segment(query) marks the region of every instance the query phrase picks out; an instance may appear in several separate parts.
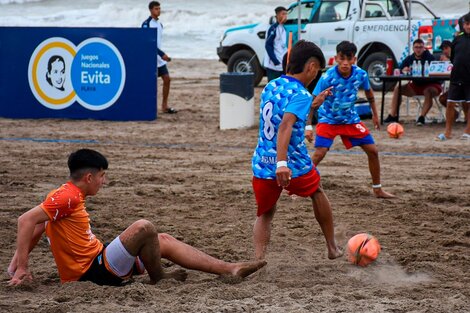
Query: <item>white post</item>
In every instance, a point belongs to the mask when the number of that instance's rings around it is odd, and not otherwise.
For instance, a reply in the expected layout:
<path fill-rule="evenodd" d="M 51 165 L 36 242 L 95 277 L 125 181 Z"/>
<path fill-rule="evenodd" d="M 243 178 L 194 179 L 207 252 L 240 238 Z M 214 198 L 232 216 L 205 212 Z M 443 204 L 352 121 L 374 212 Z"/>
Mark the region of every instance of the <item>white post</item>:
<path fill-rule="evenodd" d="M 301 38 L 301 0 L 299 0 L 297 1 L 298 13 L 298 40 L 302 39 Z"/>
<path fill-rule="evenodd" d="M 411 55 L 411 20 L 411 7 L 412 1 L 410 0 L 408 0 L 408 47 L 409 55 Z"/>

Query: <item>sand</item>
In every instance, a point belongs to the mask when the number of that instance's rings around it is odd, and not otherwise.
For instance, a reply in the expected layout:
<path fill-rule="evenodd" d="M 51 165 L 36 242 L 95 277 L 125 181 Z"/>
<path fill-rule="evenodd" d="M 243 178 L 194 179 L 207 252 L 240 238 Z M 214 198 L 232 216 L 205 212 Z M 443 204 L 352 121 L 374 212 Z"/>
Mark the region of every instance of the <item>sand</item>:
<path fill-rule="evenodd" d="M 455 125 L 455 139 L 438 143 L 432 139 L 445 128 L 443 124 L 435 123 L 421 127 L 414 126 L 415 105 L 411 104 L 410 115 L 403 115 L 406 135 L 400 140 L 390 139 L 384 129 L 372 132 L 381 153 L 382 182 L 386 190 L 400 196 L 392 201 L 372 197 L 366 157 L 358 147 L 347 153 L 339 139 L 320 166 L 324 188 L 333 206 L 337 240 L 343 248 L 351 236 L 364 232 L 375 235 L 384 248 L 377 262 L 364 269 L 348 263 L 345 256 L 333 261 L 327 259 L 325 244 L 309 200 L 283 194 L 276 214 L 266 267 L 244 280 L 233 280 L 190 270 L 187 282 L 167 280 L 150 286 L 146 277 L 137 277 L 133 282 L 122 287 L 101 287 L 88 282 L 60 283 L 55 265 L 46 240 L 42 239 L 31 255 L 30 264 L 35 279 L 32 285 L 19 288 L 7 287 L 7 277 L 4 273 L 0 289 L 0 312 L 365 312 L 470 312 L 470 142 L 457 139 L 464 129 L 462 122 Z M 162 114 L 153 122 L 109 122 L 86 120 L 20 120 L 0 119 L 0 268 L 5 272 L 15 246 L 17 217 L 41 202 L 44 196 L 67 179 L 66 159 L 70 152 L 83 147 L 100 150 L 109 160 L 108 183 L 97 196 L 87 199 L 94 232 L 102 241 L 110 241 L 135 220 L 145 218 L 155 223 L 161 232 L 166 232 L 214 256 L 233 262 L 253 259 L 252 228 L 255 217 L 255 203 L 251 185 L 251 156 L 257 140 L 257 126 L 246 129 L 220 131 L 219 126 L 219 75 L 226 67 L 214 60 L 175 60 L 168 66 L 172 74 L 171 105 L 181 111 L 175 115 Z M 262 88 L 255 88 L 256 108 Z M 165 262 L 165 267 L 178 268 L 173 263 Z M 364 121 L 371 128 L 371 120 Z"/>

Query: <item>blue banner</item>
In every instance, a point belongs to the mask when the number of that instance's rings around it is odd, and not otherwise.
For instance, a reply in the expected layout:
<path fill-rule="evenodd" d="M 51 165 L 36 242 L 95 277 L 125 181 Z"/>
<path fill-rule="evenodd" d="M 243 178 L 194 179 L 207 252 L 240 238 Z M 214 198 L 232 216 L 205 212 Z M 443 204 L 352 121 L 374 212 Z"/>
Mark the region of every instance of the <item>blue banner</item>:
<path fill-rule="evenodd" d="M 60 118 L 114 120 L 154 120 L 157 116 L 157 68 L 156 64 L 157 46 L 157 36 L 156 29 L 126 28 L 63 28 L 41 27 L 0 27 L 0 116 L 10 118 Z"/>

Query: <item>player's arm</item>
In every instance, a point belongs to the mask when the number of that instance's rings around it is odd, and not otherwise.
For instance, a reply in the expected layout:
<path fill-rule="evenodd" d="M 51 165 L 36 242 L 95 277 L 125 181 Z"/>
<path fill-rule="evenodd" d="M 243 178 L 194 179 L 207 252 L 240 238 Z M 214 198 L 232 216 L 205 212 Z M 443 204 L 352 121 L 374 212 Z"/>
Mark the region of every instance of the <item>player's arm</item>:
<path fill-rule="evenodd" d="M 313 116 L 315 112 L 315 109 L 313 108 L 313 104 L 312 102 L 312 106 L 307 117 L 306 124 L 304 132 L 305 137 L 308 141 L 309 142 L 313 142 L 313 137 L 314 139 L 313 132 Z"/>
<path fill-rule="evenodd" d="M 277 182 L 279 186 L 285 187 L 289 185 L 291 177 L 291 170 L 287 166 L 287 154 L 293 126 L 297 120 L 297 116 L 291 113 L 286 112 L 283 117 L 279 129 L 277 136 L 277 161 L 278 163 L 276 173 Z M 284 166 L 282 162 L 286 162 Z"/>
<path fill-rule="evenodd" d="M 276 29 L 278 24 L 276 23 L 272 25 L 271 26 L 267 32 L 267 37 L 265 43 L 265 48 L 267 52 L 270 59 L 273 63 L 276 66 L 280 64 L 280 61 L 278 60 L 274 51 L 274 42 L 276 35 Z"/>
<path fill-rule="evenodd" d="M 380 129 L 380 125 L 378 117 L 377 108 L 376 108 L 374 95 L 372 89 L 368 89 L 370 90 L 365 90 L 365 94 L 370 106 L 372 113 L 372 118 L 375 129 Z"/>
<path fill-rule="evenodd" d="M 44 230 L 44 226 L 39 225 L 49 220 L 48 216 L 39 205 L 23 214 L 18 218 L 17 247 L 14 258 L 16 258 L 16 265 L 15 272 L 9 283 L 11 285 L 19 285 L 26 281 L 32 280 L 32 277 L 28 267 L 29 253 L 37 243 Z"/>
<path fill-rule="evenodd" d="M 45 223 L 39 223 L 41 224 L 37 224 L 35 228 L 33 233 L 33 237 L 30 243 L 29 249 L 28 253 L 32 253 L 31 252 L 35 247 L 40 239 L 45 230 Z M 13 257 L 8 267 L 7 272 L 11 279 L 13 277 L 16 271 L 17 265 L 17 252 L 16 249 Z"/>
<path fill-rule="evenodd" d="M 171 60 L 171 58 L 163 51 L 157 47 L 157 54 L 164 60 L 168 62 L 172 61 Z"/>
<path fill-rule="evenodd" d="M 317 95 L 312 95 L 314 96 L 309 113 L 307 118 L 305 130 L 305 135 L 306 139 L 310 142 L 313 142 L 313 128 L 312 124 L 313 120 L 313 115 L 316 109 L 317 109 L 322 105 L 325 100 L 327 96 L 331 96 L 333 94 L 332 92 L 333 86 L 330 86 L 321 92 Z"/>

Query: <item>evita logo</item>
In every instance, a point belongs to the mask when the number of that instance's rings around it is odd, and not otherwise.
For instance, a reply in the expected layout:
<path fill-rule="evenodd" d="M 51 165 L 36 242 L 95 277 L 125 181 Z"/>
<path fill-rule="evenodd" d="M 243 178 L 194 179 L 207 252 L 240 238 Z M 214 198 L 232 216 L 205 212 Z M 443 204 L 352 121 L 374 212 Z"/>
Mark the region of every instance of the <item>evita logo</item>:
<path fill-rule="evenodd" d="M 113 105 L 120 96 L 124 87 L 126 73 L 123 59 L 117 48 L 110 42 L 101 38 L 90 38 L 82 42 L 76 47 L 68 40 L 57 36 L 46 40 L 37 46 L 30 59 L 28 73 L 29 83 L 32 93 L 41 104 L 50 109 L 64 109 L 76 102 L 88 109 L 96 111 L 105 109 Z"/>

